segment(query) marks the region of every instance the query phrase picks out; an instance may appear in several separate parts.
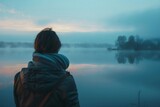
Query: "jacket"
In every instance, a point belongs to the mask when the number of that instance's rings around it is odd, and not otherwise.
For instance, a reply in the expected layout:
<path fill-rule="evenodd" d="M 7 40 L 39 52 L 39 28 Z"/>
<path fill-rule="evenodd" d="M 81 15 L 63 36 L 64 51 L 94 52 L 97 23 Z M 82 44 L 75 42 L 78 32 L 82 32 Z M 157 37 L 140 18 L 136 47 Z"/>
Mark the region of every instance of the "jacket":
<path fill-rule="evenodd" d="M 26 68 L 22 68 L 22 70 L 15 75 L 14 82 L 14 96 L 16 107 L 42 107 L 41 103 L 45 100 L 46 100 L 45 105 L 44 103 L 43 107 L 80 107 L 78 98 L 78 94 L 75 82 L 73 77 L 70 73 L 69 75 L 66 74 L 68 73 L 63 69 L 52 69 L 53 66 L 45 66 L 46 63 L 43 62 L 47 62 L 47 65 L 49 65 L 48 61 L 44 59 L 42 60 L 44 61 L 36 60 L 29 62 L 29 66 Z M 47 98 L 46 99 L 46 95 L 48 95 L 48 93 L 51 93 L 49 97 Z M 65 74 L 66 75 L 67 75 L 65 78 L 63 78 Z M 57 84 L 58 82 L 58 86 Z"/>

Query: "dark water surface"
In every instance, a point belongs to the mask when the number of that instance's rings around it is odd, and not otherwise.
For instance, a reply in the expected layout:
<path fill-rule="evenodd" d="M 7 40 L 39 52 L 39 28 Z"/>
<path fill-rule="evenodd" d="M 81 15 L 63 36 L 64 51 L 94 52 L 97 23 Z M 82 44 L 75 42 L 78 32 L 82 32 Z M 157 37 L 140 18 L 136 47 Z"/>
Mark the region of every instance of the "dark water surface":
<path fill-rule="evenodd" d="M 107 51 L 105 48 L 101 49 L 90 48 L 90 49 L 81 48 L 75 49 L 77 48 L 63 48 L 60 53 L 65 54 L 70 60 L 70 66 L 68 70 L 72 73 L 76 81 L 78 89 L 81 107 L 160 107 L 160 52 L 156 52 L 144 51 L 143 52 L 123 51 L 119 52 L 115 51 Z M 28 62 L 32 59 L 32 55 L 33 49 L 0 49 L 0 107 L 15 107 L 14 102 L 12 90 L 13 90 L 13 80 L 15 73 L 19 71 L 22 67 L 26 67 Z"/>

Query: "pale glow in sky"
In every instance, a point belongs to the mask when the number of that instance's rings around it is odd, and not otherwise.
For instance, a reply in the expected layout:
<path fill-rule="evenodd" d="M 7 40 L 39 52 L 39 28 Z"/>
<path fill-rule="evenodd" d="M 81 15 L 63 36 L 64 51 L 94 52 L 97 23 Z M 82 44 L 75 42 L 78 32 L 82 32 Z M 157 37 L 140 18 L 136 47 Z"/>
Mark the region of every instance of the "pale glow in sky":
<path fill-rule="evenodd" d="M 159 28 L 160 24 L 159 18 L 160 16 L 160 1 L 158 0 L 134 0 L 130 1 L 124 0 L 85 0 L 57 0 L 59 1 L 51 0 L 25 0 L 27 1 L 17 0 L 12 1 L 10 0 L 0 0 L 0 38 L 2 34 L 13 34 L 11 33 L 17 34 L 20 32 L 24 32 L 24 34 L 28 32 L 37 32 L 46 27 L 52 27 L 55 31 L 60 32 L 95 32 L 118 33 L 122 33 L 131 32 L 137 34 L 149 36 L 147 35 L 155 35 L 157 36 L 160 32 L 157 28 Z M 157 26 L 152 26 L 155 25 Z"/>
<path fill-rule="evenodd" d="M 0 29 L 3 30 L 7 30 L 5 31 L 9 30 L 13 32 L 16 31 L 25 31 L 32 32 L 36 31 L 37 32 L 41 30 L 45 27 L 50 27 L 54 29 L 55 31 L 60 32 L 114 32 L 118 31 L 116 32 L 127 31 L 134 31 L 134 28 L 130 28 L 114 27 L 112 28 L 111 26 L 107 28 L 108 27 L 103 27 L 99 25 L 89 25 L 91 24 L 84 25 L 81 23 L 62 23 L 64 22 L 56 23 L 51 23 L 44 25 L 37 25 L 31 20 L 0 20 Z"/>

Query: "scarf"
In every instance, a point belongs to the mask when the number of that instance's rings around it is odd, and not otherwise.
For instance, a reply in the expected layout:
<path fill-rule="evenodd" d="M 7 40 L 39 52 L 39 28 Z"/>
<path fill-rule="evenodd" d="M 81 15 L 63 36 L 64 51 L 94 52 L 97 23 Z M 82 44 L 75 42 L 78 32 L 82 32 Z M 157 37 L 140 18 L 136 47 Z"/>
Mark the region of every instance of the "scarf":
<path fill-rule="evenodd" d="M 29 67 L 33 67 L 33 66 L 37 68 L 37 67 L 40 68 L 45 68 L 58 71 L 61 70 L 61 71 L 66 70 L 69 66 L 69 61 L 67 57 L 61 54 L 53 53 L 44 53 L 46 54 L 39 53 L 35 53 L 34 51 L 33 56 L 33 60 L 31 63 L 30 61 L 28 65 Z"/>

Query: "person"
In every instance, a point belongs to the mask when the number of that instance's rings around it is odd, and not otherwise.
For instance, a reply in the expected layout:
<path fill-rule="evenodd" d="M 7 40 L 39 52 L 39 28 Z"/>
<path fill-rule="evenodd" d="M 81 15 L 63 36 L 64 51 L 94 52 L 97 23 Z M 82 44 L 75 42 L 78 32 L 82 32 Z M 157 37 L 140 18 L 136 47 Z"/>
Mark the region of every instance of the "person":
<path fill-rule="evenodd" d="M 50 28 L 45 28 L 44 30 L 40 31 L 35 39 L 34 46 L 35 51 L 33 53 L 33 60 L 28 63 L 28 67 L 24 68 L 19 72 L 15 75 L 14 82 L 14 98 L 16 106 L 17 107 L 80 107 L 76 85 L 73 76 L 66 70 L 69 66 L 69 61 L 67 57 L 63 55 L 58 53 L 61 47 L 61 42 L 59 38 L 55 32 Z"/>

